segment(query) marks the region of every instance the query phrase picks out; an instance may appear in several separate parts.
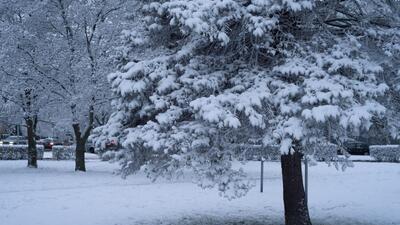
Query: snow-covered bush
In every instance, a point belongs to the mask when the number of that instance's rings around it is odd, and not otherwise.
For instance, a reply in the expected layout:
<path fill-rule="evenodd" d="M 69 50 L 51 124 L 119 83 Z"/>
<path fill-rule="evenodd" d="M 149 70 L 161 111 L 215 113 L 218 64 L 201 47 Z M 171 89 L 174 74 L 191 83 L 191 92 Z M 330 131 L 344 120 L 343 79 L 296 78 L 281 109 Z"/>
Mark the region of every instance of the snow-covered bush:
<path fill-rule="evenodd" d="M 27 159 L 28 157 L 28 145 L 1 145 L 0 148 L 0 160 L 20 160 Z M 43 159 L 44 151 L 44 146 L 40 145 L 36 145 L 37 153 L 37 159 L 39 160 Z"/>
<path fill-rule="evenodd" d="M 262 160 L 260 159 L 269 160 L 280 160 L 281 152 L 280 154 L 279 146 L 277 145 L 269 145 L 265 146 L 259 145 L 261 146 L 256 146 L 252 148 L 250 147 L 246 147 L 248 148 L 243 147 L 238 149 L 243 155 L 243 157 L 240 157 L 240 153 L 238 153 L 239 157 L 237 158 L 240 160 Z"/>
<path fill-rule="evenodd" d="M 338 153 L 340 150 L 339 146 L 334 144 L 328 143 L 330 144 L 312 145 L 305 147 L 306 154 L 312 156 L 312 158 L 313 158 L 318 161 L 328 161 L 326 162 L 334 161 L 337 157 Z"/>
<path fill-rule="evenodd" d="M 243 154 L 244 152 L 244 157 L 239 159 L 248 160 L 259 160 L 263 158 L 267 160 L 280 160 L 281 154 L 279 145 L 269 145 L 265 146 L 256 146 L 252 148 L 247 146 L 247 148 L 243 147 L 239 149 Z M 306 146 L 303 153 L 310 156 L 314 159 L 318 161 L 324 161 L 328 162 L 335 161 L 337 157 L 337 153 L 339 152 L 339 146 L 334 144 L 326 144 L 322 145 L 312 145 Z"/>
<path fill-rule="evenodd" d="M 36 146 L 37 154 L 37 159 L 41 159 L 39 160 L 43 159 L 44 155 L 44 146 L 40 145 L 38 145 Z"/>
<path fill-rule="evenodd" d="M 385 162 L 400 162 L 400 145 L 373 145 L 369 147 L 370 155 L 372 157 L 376 160 L 378 161 Z"/>
<path fill-rule="evenodd" d="M 52 149 L 52 158 L 55 160 L 68 160 L 75 159 L 75 146 L 53 146 Z"/>
<path fill-rule="evenodd" d="M 100 154 L 100 156 L 101 160 L 105 161 L 109 161 L 115 158 L 116 152 L 114 151 L 107 151 L 105 152 Z"/>

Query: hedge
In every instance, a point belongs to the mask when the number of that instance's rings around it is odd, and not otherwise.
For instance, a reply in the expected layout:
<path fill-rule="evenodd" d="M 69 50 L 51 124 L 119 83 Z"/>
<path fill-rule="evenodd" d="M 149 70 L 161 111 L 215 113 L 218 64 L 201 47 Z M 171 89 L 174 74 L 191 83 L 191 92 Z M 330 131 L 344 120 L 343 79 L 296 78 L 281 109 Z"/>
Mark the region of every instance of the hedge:
<path fill-rule="evenodd" d="M 70 160 L 75 159 L 75 146 L 53 146 L 52 149 L 52 158 L 55 160 Z"/>
<path fill-rule="evenodd" d="M 376 160 L 378 161 L 385 162 L 400 162 L 400 145 L 371 145 L 370 147 L 369 145 L 370 156 Z"/>
<path fill-rule="evenodd" d="M 101 153 L 101 157 L 102 161 L 110 161 L 116 158 L 116 151 L 108 151 L 104 152 L 102 155 Z"/>
<path fill-rule="evenodd" d="M 28 159 L 28 145 L 1 145 L 0 148 L 0 160 L 24 160 Z M 43 159 L 44 151 L 44 146 L 42 145 L 38 145 L 36 146 L 37 152 L 37 157 L 38 161 Z"/>
<path fill-rule="evenodd" d="M 306 153 L 313 155 L 313 158 L 318 161 L 331 161 L 336 159 L 338 154 L 339 148 L 337 145 L 333 144 L 323 144 L 319 145 L 316 145 L 312 146 L 308 149 L 307 150 L 308 152 Z"/>
<path fill-rule="evenodd" d="M 278 145 L 258 146 L 253 147 L 249 145 L 251 147 L 245 148 L 247 147 L 243 147 L 236 149 L 238 155 L 240 160 L 259 160 L 262 158 L 269 160 L 280 160 L 281 153 Z"/>

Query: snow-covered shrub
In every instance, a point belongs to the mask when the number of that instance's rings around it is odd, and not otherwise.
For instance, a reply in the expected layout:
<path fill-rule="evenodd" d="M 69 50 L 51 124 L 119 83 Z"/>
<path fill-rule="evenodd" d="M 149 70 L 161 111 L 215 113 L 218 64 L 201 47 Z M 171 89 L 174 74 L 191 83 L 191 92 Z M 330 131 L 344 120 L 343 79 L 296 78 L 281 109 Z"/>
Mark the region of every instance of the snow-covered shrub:
<path fill-rule="evenodd" d="M 110 163 L 117 162 L 122 159 L 126 157 L 126 155 L 125 155 L 128 151 L 125 149 L 120 149 L 118 150 L 111 150 L 107 151 L 100 155 L 100 159 L 103 161 L 109 161 Z"/>
<path fill-rule="evenodd" d="M 38 145 L 36 146 L 37 154 L 37 159 L 41 159 L 39 160 L 43 159 L 44 155 L 44 146 L 40 145 Z"/>
<path fill-rule="evenodd" d="M 281 154 L 279 147 L 279 145 L 270 145 L 266 147 L 266 151 L 267 150 L 264 156 L 265 159 L 274 160 L 280 160 Z"/>
<path fill-rule="evenodd" d="M 281 153 L 280 153 L 278 145 L 269 145 L 265 146 L 259 145 L 261 146 L 256 146 L 252 148 L 250 147 L 246 148 L 242 148 L 239 150 L 243 153 L 243 157 L 239 157 L 240 160 L 262 160 L 260 159 L 269 160 L 280 160 Z"/>
<path fill-rule="evenodd" d="M 370 155 L 372 157 L 376 160 L 378 161 L 387 162 L 400 162 L 400 145 L 373 145 L 369 147 Z"/>
<path fill-rule="evenodd" d="M 1 145 L 0 148 L 0 160 L 20 160 L 27 159 L 28 157 L 28 145 Z M 44 146 L 40 145 L 36 145 L 37 155 L 37 159 L 39 160 L 43 159 L 44 151 Z"/>
<path fill-rule="evenodd" d="M 106 161 L 112 161 L 117 160 L 122 157 L 125 151 L 124 149 L 120 149 L 118 150 L 110 150 L 105 152 L 100 155 L 101 160 Z"/>
<path fill-rule="evenodd" d="M 75 159 L 75 146 L 53 146 L 52 149 L 52 158 L 55 160 L 68 160 Z"/>
<path fill-rule="evenodd" d="M 109 161 L 115 158 L 116 152 L 114 151 L 107 151 L 101 154 L 100 155 L 101 159 L 104 161 Z"/>
<path fill-rule="evenodd" d="M 244 160 L 259 160 L 263 158 L 267 160 L 280 160 L 281 153 L 278 145 L 267 145 L 265 146 L 257 146 L 253 148 L 247 147 L 249 148 L 242 148 L 241 150 L 244 154 Z M 316 160 L 319 161 L 326 161 L 328 162 L 333 161 L 337 158 L 337 154 L 339 150 L 339 146 L 332 144 L 323 144 L 319 145 L 310 145 L 304 148 L 304 153 L 311 156 Z"/>
<path fill-rule="evenodd" d="M 306 147 L 306 154 L 312 156 L 315 160 L 320 161 L 328 161 L 326 162 L 334 161 L 337 157 L 339 150 L 340 149 L 338 145 L 333 144 L 329 143 L 330 144 L 322 144 L 316 145 L 318 144 L 311 145 Z"/>

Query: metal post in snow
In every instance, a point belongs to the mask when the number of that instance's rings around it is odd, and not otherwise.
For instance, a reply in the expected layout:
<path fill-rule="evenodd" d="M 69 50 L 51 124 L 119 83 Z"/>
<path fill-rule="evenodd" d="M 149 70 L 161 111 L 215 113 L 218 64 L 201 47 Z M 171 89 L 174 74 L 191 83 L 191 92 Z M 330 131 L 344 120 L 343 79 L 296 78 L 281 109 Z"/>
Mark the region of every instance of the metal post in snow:
<path fill-rule="evenodd" d="M 306 156 L 304 161 L 305 167 L 305 199 L 307 206 L 308 204 L 308 160 Z"/>
<path fill-rule="evenodd" d="M 264 177 L 264 159 L 265 158 L 261 157 L 261 170 L 260 185 L 260 191 L 262 194 L 263 190 L 263 185 L 264 181 L 263 183 Z"/>

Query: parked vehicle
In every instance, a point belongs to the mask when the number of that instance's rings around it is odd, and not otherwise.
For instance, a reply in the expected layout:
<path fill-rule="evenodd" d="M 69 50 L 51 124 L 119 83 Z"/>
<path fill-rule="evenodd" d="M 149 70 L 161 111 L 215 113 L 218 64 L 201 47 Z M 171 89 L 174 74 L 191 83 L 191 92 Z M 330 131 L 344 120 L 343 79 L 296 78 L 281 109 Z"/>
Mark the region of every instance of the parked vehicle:
<path fill-rule="evenodd" d="M 368 144 L 364 142 L 353 140 L 349 140 L 344 143 L 344 146 L 348 152 L 352 155 L 369 155 L 369 144 Z"/>
<path fill-rule="evenodd" d="M 0 140 L 2 140 L 7 138 L 12 135 L 9 134 L 0 134 Z"/>
<path fill-rule="evenodd" d="M 10 136 L 0 141 L 0 145 L 27 145 L 28 143 L 27 137 L 23 136 Z"/>
<path fill-rule="evenodd" d="M 54 144 L 53 139 L 51 138 L 46 138 L 45 140 L 44 138 L 43 145 L 46 151 L 47 150 L 51 150 Z"/>
<path fill-rule="evenodd" d="M 95 149 L 93 143 L 91 141 L 87 141 L 85 148 L 85 151 L 89 153 L 95 153 Z"/>
<path fill-rule="evenodd" d="M 45 139 L 41 138 L 40 138 L 36 140 L 36 144 L 39 145 L 44 145 L 44 143 Z"/>
<path fill-rule="evenodd" d="M 118 143 L 118 139 L 116 138 L 109 138 L 105 144 L 106 149 L 109 150 L 117 150 L 119 145 Z"/>
<path fill-rule="evenodd" d="M 73 139 L 66 138 L 61 141 L 61 140 L 59 141 L 63 144 L 62 145 L 66 146 L 70 146 L 75 144 L 73 140 Z"/>
<path fill-rule="evenodd" d="M 47 150 L 51 150 L 53 146 L 58 145 L 64 145 L 62 141 L 61 141 L 56 137 L 47 137 L 49 138 L 41 139 L 39 142 L 41 145 L 42 143 L 46 151 Z"/>

